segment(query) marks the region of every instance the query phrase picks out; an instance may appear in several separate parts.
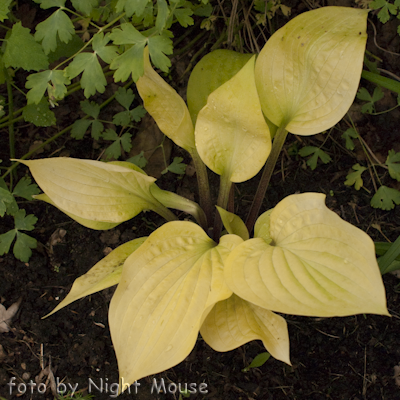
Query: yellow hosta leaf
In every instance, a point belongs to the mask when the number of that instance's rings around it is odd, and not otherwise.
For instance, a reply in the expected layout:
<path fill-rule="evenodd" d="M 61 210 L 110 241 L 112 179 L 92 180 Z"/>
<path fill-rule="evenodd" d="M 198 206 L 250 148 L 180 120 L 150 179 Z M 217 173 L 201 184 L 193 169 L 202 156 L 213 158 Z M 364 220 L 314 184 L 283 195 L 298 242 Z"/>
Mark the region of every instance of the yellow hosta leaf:
<path fill-rule="evenodd" d="M 150 187 L 155 179 L 132 169 L 97 161 L 61 157 L 57 158 L 42 159 L 27 161 L 23 160 L 19 161 L 28 166 L 37 183 L 55 206 L 80 222 L 77 218 L 84 220 L 97 221 L 107 223 L 120 223 L 132 218 L 144 210 L 156 210 L 162 205 L 150 194 Z"/>
<path fill-rule="evenodd" d="M 55 309 L 44 317 L 45 318 L 75 301 L 91 294 L 95 293 L 119 283 L 123 265 L 126 259 L 144 243 L 147 237 L 142 237 L 128 242 L 121 245 L 115 249 L 104 258 L 97 263 L 85 274 L 76 279 L 70 291 L 63 301 L 59 303 Z"/>
<path fill-rule="evenodd" d="M 366 233 L 346 222 L 324 205 L 325 195 L 316 193 L 307 193 L 287 197 L 274 208 L 270 216 L 270 234 L 271 242 L 262 238 L 251 239 L 242 243 L 231 252 L 225 264 L 225 277 L 228 285 L 234 293 L 246 300 L 266 309 L 283 313 L 314 316 L 342 316 L 361 313 L 367 313 L 388 315 L 384 288 L 375 256 L 375 248 L 372 241 Z"/>
<path fill-rule="evenodd" d="M 144 102 L 144 107 L 154 119 L 162 132 L 179 146 L 190 152 L 195 148 L 194 134 L 194 130 L 191 118 L 187 107 L 184 101 L 178 93 L 155 72 L 150 63 L 148 49 L 146 47 L 144 55 L 144 74 L 136 83 L 137 88 L 140 95 Z"/>
<path fill-rule="evenodd" d="M 99 221 L 95 221 L 79 217 L 58 207 L 60 211 L 61 211 L 80 224 L 88 228 L 96 230 L 108 230 L 113 228 L 120 224 L 119 222 L 115 223 Z M 44 193 L 42 194 L 32 196 L 38 200 L 44 201 L 54 206 L 56 206 L 52 200 Z"/>
<path fill-rule="evenodd" d="M 279 315 L 250 303 L 233 294 L 231 297 L 216 304 L 208 315 L 201 328 L 200 332 L 206 343 L 216 351 L 224 352 L 232 350 L 250 341 L 260 339 L 269 353 L 275 358 L 284 362 L 290 365 L 289 350 L 289 338 L 286 321 Z"/>
<path fill-rule="evenodd" d="M 240 236 L 244 240 L 249 240 L 249 233 L 247 228 L 245 224 L 240 217 L 230 212 L 229 212 L 218 206 L 216 206 L 221 218 L 225 228 L 229 234 L 234 234 Z"/>
<path fill-rule="evenodd" d="M 242 240 L 234 235 L 230 235 L 217 246 L 198 225 L 190 222 L 178 221 L 167 223 L 152 233 L 143 245 L 125 262 L 120 282 L 110 304 L 109 319 L 111 334 L 119 366 L 120 378 L 129 384 L 143 377 L 163 371 L 181 362 L 190 352 L 195 344 L 201 324 L 205 317 L 204 312 L 211 309 L 215 303 L 229 297 L 232 293 L 225 284 L 223 273 L 223 263 L 233 247 Z"/>
<path fill-rule="evenodd" d="M 219 49 L 209 53 L 200 60 L 193 69 L 189 78 L 187 89 L 187 99 L 188 107 L 193 123 L 195 123 L 199 112 L 206 104 L 209 94 L 233 77 L 248 61 L 254 55 L 250 54 L 242 54 L 231 50 L 223 49 Z"/>
<path fill-rule="evenodd" d="M 303 135 L 311 135 L 330 128 L 344 116 L 354 100 L 360 80 L 367 36 L 366 32 L 367 10 L 344 7 L 324 7 L 299 15 L 276 32 L 268 41 L 262 50 L 256 62 L 256 82 L 264 114 L 276 125 L 285 127 L 288 132 Z"/>
<path fill-rule="evenodd" d="M 198 114 L 195 131 L 196 144 L 200 157 L 209 168 L 217 174 L 226 176 L 231 182 L 242 182 L 250 179 L 258 173 L 265 163 L 271 149 L 271 140 L 269 130 L 262 113 L 254 79 L 254 66 L 255 58 L 254 55 L 235 76 L 209 95 L 207 103 Z"/>

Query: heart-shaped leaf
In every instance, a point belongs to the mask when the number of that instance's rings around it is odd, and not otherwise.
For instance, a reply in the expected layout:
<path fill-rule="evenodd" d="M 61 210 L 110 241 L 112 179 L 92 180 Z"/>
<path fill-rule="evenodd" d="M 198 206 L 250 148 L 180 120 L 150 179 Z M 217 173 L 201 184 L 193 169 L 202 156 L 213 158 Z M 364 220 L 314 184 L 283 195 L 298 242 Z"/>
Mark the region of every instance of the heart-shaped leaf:
<path fill-rule="evenodd" d="M 271 139 L 269 130 L 262 113 L 254 79 L 254 67 L 255 57 L 254 55 L 235 76 L 209 95 L 207 103 L 198 114 L 195 130 L 196 145 L 200 156 L 204 163 L 213 171 L 219 175 L 223 175 L 232 182 L 242 182 L 250 179 L 258 173 L 265 163 L 271 149 Z"/>
<path fill-rule="evenodd" d="M 366 41 L 366 25 L 368 10 L 345 7 L 323 7 L 302 14 L 293 19 L 271 37 L 262 50 L 256 62 L 256 82 L 264 114 L 276 125 L 284 127 L 289 132 L 302 135 L 311 135 L 322 131 L 331 127 L 341 119 L 354 101 L 361 75 Z"/>
<path fill-rule="evenodd" d="M 324 203 L 325 195 L 316 193 L 307 193 L 287 197 L 274 208 L 270 215 L 270 239 L 256 238 L 244 242 L 233 250 L 226 261 L 224 270 L 227 284 L 234 293 L 246 300 L 269 310 L 291 314 L 314 316 L 342 316 L 363 313 L 368 313 L 388 315 L 384 287 L 375 256 L 374 244 L 367 234 L 343 220 L 335 213 L 329 210 Z"/>

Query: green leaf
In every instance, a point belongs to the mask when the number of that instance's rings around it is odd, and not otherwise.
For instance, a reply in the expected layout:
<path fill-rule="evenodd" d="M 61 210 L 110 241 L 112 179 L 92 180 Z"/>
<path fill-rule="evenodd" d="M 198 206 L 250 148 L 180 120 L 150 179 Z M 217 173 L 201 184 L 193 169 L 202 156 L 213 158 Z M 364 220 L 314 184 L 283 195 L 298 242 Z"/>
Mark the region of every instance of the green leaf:
<path fill-rule="evenodd" d="M 74 8 L 78 11 L 82 13 L 86 16 L 90 15 L 93 9 L 93 8 L 98 6 L 99 0 L 71 0 L 72 4 Z"/>
<path fill-rule="evenodd" d="M 127 152 L 129 152 L 132 146 L 131 141 L 131 133 L 126 132 L 119 138 L 116 132 L 111 129 L 107 129 L 102 136 L 106 140 L 112 140 L 115 142 L 107 148 L 104 154 L 108 158 L 113 158 L 118 159 L 121 155 L 121 146 Z"/>
<path fill-rule="evenodd" d="M 363 313 L 368 313 L 388 315 L 385 292 L 375 255 L 374 243 L 366 233 L 343 220 L 334 212 L 328 209 L 325 204 L 325 195 L 317 193 L 305 193 L 287 197 L 277 204 L 270 215 L 270 243 L 262 238 L 256 238 L 245 241 L 233 249 L 225 264 L 224 273 L 226 282 L 232 291 L 243 299 L 269 310 L 282 313 L 313 316 L 342 316 Z"/>
<path fill-rule="evenodd" d="M 9 8 L 11 4 L 12 0 L 3 0 L 0 4 L 0 21 L 2 22 L 6 19 L 8 19 Z"/>
<path fill-rule="evenodd" d="M 325 164 L 329 163 L 332 160 L 330 156 L 321 149 L 317 147 L 313 146 L 306 146 L 299 150 L 299 155 L 303 156 L 301 157 L 306 157 L 312 155 L 307 161 L 306 164 L 313 170 L 317 167 L 318 159 L 319 159 Z"/>
<path fill-rule="evenodd" d="M 341 137 L 346 141 L 345 145 L 348 150 L 354 150 L 355 146 L 353 140 L 354 139 L 358 138 L 358 132 L 353 128 L 348 128 L 342 135 Z"/>
<path fill-rule="evenodd" d="M 3 217 L 7 210 L 7 206 L 12 203 L 16 201 L 15 200 L 13 196 L 8 190 L 1 187 L 0 188 L 0 216 Z"/>
<path fill-rule="evenodd" d="M 120 104 L 128 111 L 135 97 L 133 93 L 132 89 L 126 89 L 122 87 L 119 87 L 118 90 L 115 95 L 115 98 L 118 102 Z"/>
<path fill-rule="evenodd" d="M 118 126 L 128 126 L 130 123 L 131 122 L 130 113 L 129 111 L 124 111 L 119 113 L 118 113 L 113 116 L 113 124 L 117 125 Z"/>
<path fill-rule="evenodd" d="M 118 0 L 118 1 L 115 8 L 117 12 L 121 12 L 124 9 L 128 18 L 132 16 L 134 13 L 138 16 L 141 16 L 143 13 L 147 4 L 151 1 L 149 0 Z"/>
<path fill-rule="evenodd" d="M 357 94 L 357 99 L 365 101 L 367 101 L 367 103 L 362 106 L 362 113 L 367 113 L 371 114 L 375 112 L 375 103 L 384 97 L 384 94 L 379 86 L 377 86 L 374 90 L 372 97 L 364 87 L 360 88 Z"/>
<path fill-rule="evenodd" d="M 255 56 L 253 56 L 240 71 L 208 96 L 207 103 L 198 114 L 195 130 L 196 147 L 203 162 L 214 172 L 233 182 L 242 182 L 250 179 L 256 175 L 264 165 L 271 150 L 271 140 L 269 128 L 263 116 L 254 78 L 254 68 Z"/>
<path fill-rule="evenodd" d="M 182 164 L 183 158 L 181 157 L 174 157 L 173 161 L 166 169 L 162 171 L 162 174 L 164 174 L 168 172 L 169 171 L 176 174 L 180 175 L 184 175 L 186 170 L 187 165 L 183 163 Z"/>
<path fill-rule="evenodd" d="M 147 111 L 142 107 L 144 106 L 139 105 L 139 106 L 131 110 L 130 111 L 130 117 L 132 121 L 138 122 L 145 116 Z"/>
<path fill-rule="evenodd" d="M 72 126 L 71 132 L 71 136 L 76 139 L 79 140 L 83 138 L 87 130 L 92 123 L 94 121 L 92 121 L 88 119 L 79 119 L 74 122 Z"/>
<path fill-rule="evenodd" d="M 191 15 L 193 15 L 192 4 L 183 0 L 170 0 L 171 8 L 171 14 L 169 18 L 169 22 L 168 27 L 172 22 L 174 16 L 177 19 L 180 25 L 186 28 L 190 25 L 194 25 L 194 21 Z"/>
<path fill-rule="evenodd" d="M 24 209 L 20 209 L 14 216 L 15 224 L 15 228 L 18 230 L 23 230 L 30 231 L 34 229 L 34 226 L 37 221 L 37 217 L 32 214 L 30 214 L 26 216 L 26 212 Z"/>
<path fill-rule="evenodd" d="M 270 357 L 270 355 L 268 352 L 264 352 L 257 355 L 250 364 L 249 366 L 242 369 L 242 372 L 247 372 L 251 369 L 260 367 L 266 363 Z"/>
<path fill-rule="evenodd" d="M 171 60 L 165 55 L 169 55 L 173 53 L 173 44 L 171 39 L 166 35 L 164 30 L 163 33 L 149 37 L 148 41 L 148 45 L 150 57 L 155 66 L 160 69 L 164 72 L 168 72 L 171 65 Z"/>
<path fill-rule="evenodd" d="M 85 274 L 75 280 L 70 291 L 63 301 L 61 302 L 48 314 L 43 318 L 46 318 L 56 312 L 75 301 L 89 295 L 110 287 L 119 283 L 122 271 L 123 265 L 127 258 L 143 244 L 147 237 L 142 237 L 128 242 L 121 245 L 108 254 L 108 255 L 97 263 Z"/>
<path fill-rule="evenodd" d="M 31 179 L 26 177 L 22 177 L 18 182 L 13 191 L 13 195 L 22 197 L 29 201 L 32 200 L 32 196 L 40 193 L 40 191 L 38 187 L 35 183 L 31 184 Z"/>
<path fill-rule="evenodd" d="M 71 80 L 83 72 L 80 82 L 84 92 L 85 97 L 88 98 L 97 93 L 95 92 L 104 93 L 107 82 L 97 57 L 96 53 L 79 53 L 73 60 L 65 70 L 66 75 Z"/>
<path fill-rule="evenodd" d="M 377 9 L 381 8 L 381 9 L 378 14 L 378 18 L 383 24 L 389 21 L 390 17 L 389 12 L 393 15 L 397 15 L 397 6 L 388 2 L 384 0 L 376 0 L 371 2 L 369 6 L 370 6 L 371 9 Z"/>
<path fill-rule="evenodd" d="M 391 243 L 389 248 L 385 253 L 383 256 L 378 259 L 378 262 L 382 275 L 393 270 L 392 268 L 394 261 L 396 264 L 394 265 L 399 265 L 400 260 L 396 260 L 396 258 L 398 259 L 400 255 L 400 236 L 398 236 L 398 237 L 394 243 Z"/>
<path fill-rule="evenodd" d="M 400 181 L 400 152 L 397 153 L 393 150 L 389 150 L 387 159 L 385 164 L 387 165 L 389 169 L 389 173 L 392 178 L 398 180 L 396 181 Z"/>
<path fill-rule="evenodd" d="M 289 350 L 289 336 L 286 322 L 284 318 L 266 309 L 257 306 L 248 302 L 233 294 L 231 297 L 216 304 L 208 315 L 201 328 L 201 334 L 205 342 L 216 351 L 224 352 L 232 350 L 244 344 L 253 340 L 261 340 L 268 351 L 273 357 L 290 365 Z"/>
<path fill-rule="evenodd" d="M 0 255 L 3 255 L 8 253 L 10 249 L 10 247 L 16 235 L 16 231 L 17 230 L 13 229 L 4 234 L 0 234 Z"/>
<path fill-rule="evenodd" d="M 56 7 L 60 7 L 60 8 L 65 6 L 65 1 L 67 0 L 33 0 L 37 3 L 41 5 L 39 6 L 43 9 L 46 9 Z"/>
<path fill-rule="evenodd" d="M 392 210 L 395 206 L 400 204 L 400 191 L 385 186 L 381 186 L 374 195 L 371 200 L 371 206 L 375 208 L 379 208 L 383 210 Z"/>
<path fill-rule="evenodd" d="M 360 166 L 358 163 L 354 165 L 353 164 L 352 169 L 355 171 L 350 173 L 346 176 L 346 180 L 344 183 L 345 185 L 350 186 L 354 185 L 355 189 L 358 190 L 363 186 L 363 180 L 361 176 L 363 172 L 368 169 L 366 167 Z"/>
<path fill-rule="evenodd" d="M 39 104 L 39 103 L 44 95 L 45 91 L 51 89 L 51 93 L 55 100 L 62 100 L 67 92 L 66 84 L 67 86 L 71 81 L 65 76 L 63 71 L 55 70 L 48 70 L 45 71 L 29 75 L 26 82 L 25 87 L 28 89 L 30 89 L 27 94 L 28 104 Z M 51 85 L 48 83 L 51 82 Z"/>
<path fill-rule="evenodd" d="M 264 47 L 257 59 L 255 70 L 256 83 L 263 111 L 267 118 L 277 126 L 281 126 L 291 133 L 303 135 L 311 135 L 328 129 L 337 123 L 347 112 L 354 100 L 358 87 L 362 70 L 367 36 L 366 29 L 368 10 L 345 7 L 323 7 L 298 15 L 273 34 Z"/>
<path fill-rule="evenodd" d="M 16 235 L 17 239 L 13 249 L 13 253 L 16 258 L 24 262 L 28 262 L 30 257 L 31 257 L 32 253 L 31 249 L 33 249 L 37 247 L 37 240 L 28 235 L 25 234 L 21 232 L 17 232 Z"/>
<path fill-rule="evenodd" d="M 137 155 L 132 157 L 127 160 L 126 161 L 134 164 L 140 168 L 145 168 L 148 162 L 146 158 L 144 156 L 144 152 L 143 150 Z"/>
<path fill-rule="evenodd" d="M 25 121 L 32 123 L 36 126 L 41 127 L 52 126 L 56 125 L 56 118 L 54 112 L 49 109 L 49 103 L 43 97 L 38 104 L 30 104 L 26 105 L 23 109 L 23 113 L 22 114 Z"/>
<path fill-rule="evenodd" d="M 42 47 L 36 42 L 29 29 L 22 26 L 20 21 L 13 25 L 10 37 L 8 39 L 3 59 L 5 67 L 22 68 L 28 71 L 33 70 L 37 71 L 48 68 L 48 58 L 44 53 Z"/>
<path fill-rule="evenodd" d="M 158 32 L 162 32 L 162 31 L 165 27 L 170 11 L 167 3 L 166 0 L 157 0 L 157 13 L 156 22 L 155 26 Z"/>
<path fill-rule="evenodd" d="M 93 36 L 93 40 L 92 47 L 94 51 L 105 63 L 110 64 L 118 55 L 116 46 L 107 46 L 107 44 L 110 40 L 110 34 L 97 33 Z"/>
<path fill-rule="evenodd" d="M 95 102 L 90 102 L 87 100 L 85 100 L 80 102 L 80 106 L 82 111 L 86 113 L 88 115 L 95 119 L 97 119 L 99 115 L 101 109 L 99 105 Z"/>
<path fill-rule="evenodd" d="M 57 44 L 57 33 L 60 40 L 65 43 L 72 39 L 72 37 L 75 33 L 74 25 L 71 20 L 63 10 L 59 9 L 44 21 L 40 23 L 36 26 L 35 41 L 42 41 L 42 46 L 44 50 L 45 54 L 47 54 L 51 51 L 55 51 Z"/>
<path fill-rule="evenodd" d="M 48 54 L 49 63 L 53 63 L 63 57 L 68 58 L 73 56 L 83 48 L 84 44 L 79 35 L 75 34 L 72 38 L 68 43 L 62 43 L 57 36 L 57 45 L 56 49 Z"/>

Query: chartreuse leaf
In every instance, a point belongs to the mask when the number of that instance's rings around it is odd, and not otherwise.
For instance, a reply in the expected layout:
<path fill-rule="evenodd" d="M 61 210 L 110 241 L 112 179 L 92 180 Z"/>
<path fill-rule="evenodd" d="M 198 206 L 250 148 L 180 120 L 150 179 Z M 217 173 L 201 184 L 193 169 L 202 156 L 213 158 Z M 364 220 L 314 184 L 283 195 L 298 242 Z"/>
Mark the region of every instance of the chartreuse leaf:
<path fill-rule="evenodd" d="M 254 67 L 255 57 L 254 55 L 235 76 L 226 82 L 208 96 L 207 103 L 198 114 L 195 131 L 196 145 L 199 154 L 204 163 L 213 171 L 219 175 L 223 175 L 232 182 L 242 182 L 250 179 L 258 173 L 265 163 L 271 149 L 271 139 L 269 130 L 262 113 L 254 79 Z"/>
<path fill-rule="evenodd" d="M 354 150 L 355 146 L 353 140 L 354 139 L 358 138 L 358 132 L 353 128 L 349 128 L 342 134 L 341 138 L 345 139 L 345 145 L 348 150 Z"/>
<path fill-rule="evenodd" d="M 273 357 L 290 365 L 289 350 L 289 339 L 286 320 L 273 312 L 257 306 L 233 294 L 233 295 L 226 300 L 218 302 L 207 316 L 201 328 L 200 332 L 206 343 L 216 351 L 224 352 L 232 350 L 244 344 L 253 340 L 262 340 L 265 347 Z"/>
<path fill-rule="evenodd" d="M 196 65 L 190 75 L 187 88 L 187 99 L 188 107 L 193 123 L 195 123 L 199 112 L 206 104 L 209 95 L 224 83 L 231 79 L 249 60 L 253 54 L 242 54 L 231 50 L 219 49 L 209 53 L 200 60 Z"/>
<path fill-rule="evenodd" d="M 352 169 L 355 171 L 350 173 L 346 176 L 346 180 L 344 183 L 345 185 L 350 186 L 354 185 L 355 189 L 358 190 L 363 186 L 363 180 L 361 176 L 363 172 L 368 169 L 365 167 L 361 166 L 358 163 L 354 165 L 353 164 Z"/>
<path fill-rule="evenodd" d="M 23 117 L 26 122 L 32 123 L 36 126 L 44 127 L 49 126 L 56 125 L 56 119 L 55 115 L 53 111 L 49 109 L 49 103 L 43 97 L 38 104 L 30 104 L 26 105 L 23 109 Z"/>
<path fill-rule="evenodd" d="M 150 186 L 155 179 L 134 170 L 119 166 L 96 161 L 60 157 L 55 158 L 25 161 L 19 161 L 28 166 L 37 183 L 56 206 L 65 212 L 87 220 L 112 223 L 120 223 L 132 218 L 145 209 L 163 213 L 165 208 L 150 194 Z"/>
<path fill-rule="evenodd" d="M 67 296 L 52 311 L 43 318 L 46 318 L 56 312 L 75 301 L 91 294 L 95 293 L 119 283 L 123 265 L 126 259 L 144 243 L 147 237 L 142 237 L 128 242 L 121 245 L 115 249 L 104 258 L 97 263 L 85 274 L 75 280 L 71 289 Z"/>
<path fill-rule="evenodd" d="M 3 22 L 5 18 L 6 19 L 8 18 L 7 14 L 9 13 L 9 8 L 11 4 L 12 0 L 5 0 L 0 3 L 0 21 Z"/>
<path fill-rule="evenodd" d="M 262 238 L 256 238 L 245 241 L 234 249 L 226 261 L 224 271 L 227 284 L 235 294 L 248 301 L 259 306 L 273 311 L 291 314 L 311 316 L 342 316 L 361 313 L 368 313 L 388 315 L 384 288 L 375 256 L 374 244 L 367 234 L 343 220 L 335 213 L 327 208 L 324 203 L 325 195 L 316 193 L 307 193 L 287 197 L 274 208 L 270 215 L 270 236 L 272 240 L 270 244 Z"/>
<path fill-rule="evenodd" d="M 264 114 L 277 126 L 281 126 L 292 133 L 303 135 L 311 135 L 330 128 L 342 118 L 352 104 L 357 91 L 362 69 L 366 41 L 367 37 L 366 32 L 367 10 L 345 7 L 323 7 L 300 15 L 288 22 L 285 26 L 274 33 L 262 50 L 256 62 L 256 83 Z"/>
<path fill-rule="evenodd" d="M 139 93 L 144 102 L 144 107 L 154 119 L 162 132 L 179 146 L 190 152 L 195 148 L 194 134 L 194 130 L 188 109 L 185 103 L 178 93 L 157 74 L 153 69 L 150 63 L 148 51 L 146 47 L 144 62 L 144 75 L 138 79 L 136 84 Z"/>
<path fill-rule="evenodd" d="M 225 235 L 218 245 L 196 224 L 184 221 L 168 222 L 152 233 L 136 252 L 127 259 L 123 267 L 121 279 L 110 305 L 109 320 L 111 335 L 118 362 L 120 378 L 129 385 L 140 378 L 163 371 L 181 362 L 194 347 L 201 324 L 214 304 L 229 297 L 232 293 L 225 284 L 223 274 L 224 261 L 232 248 L 243 241 L 236 235 Z"/>
<path fill-rule="evenodd" d="M 7 40 L 7 45 L 4 54 L 3 59 L 5 67 L 22 68 L 28 71 L 33 70 L 37 71 L 48 67 L 48 58 L 44 53 L 41 45 L 36 42 L 29 29 L 22 26 L 21 22 L 17 22 L 13 26 L 11 34 Z"/>
<path fill-rule="evenodd" d="M 267 362 L 270 357 L 270 355 L 268 352 L 265 352 L 258 354 L 248 366 L 243 369 L 242 368 L 242 372 L 247 372 L 251 369 L 260 367 L 265 364 L 266 360 Z"/>
<path fill-rule="evenodd" d="M 313 146 L 307 146 L 300 149 L 299 154 L 299 155 L 303 157 L 312 156 L 307 160 L 306 164 L 313 170 L 317 167 L 318 159 L 319 159 L 325 164 L 329 163 L 332 160 L 331 157 L 320 148 Z"/>
<path fill-rule="evenodd" d="M 241 218 L 234 214 L 218 206 L 216 206 L 220 216 L 225 228 L 229 234 L 236 234 L 244 240 L 249 240 L 249 233 L 247 228 Z"/>
<path fill-rule="evenodd" d="M 56 206 L 54 202 L 44 193 L 40 194 L 33 197 L 38 200 L 44 201 L 56 207 L 61 211 L 80 224 L 88 228 L 96 230 L 106 230 L 111 229 L 119 225 L 119 222 L 115 223 L 112 222 L 96 221 L 80 217 L 72 213 L 68 212 L 61 208 Z"/>

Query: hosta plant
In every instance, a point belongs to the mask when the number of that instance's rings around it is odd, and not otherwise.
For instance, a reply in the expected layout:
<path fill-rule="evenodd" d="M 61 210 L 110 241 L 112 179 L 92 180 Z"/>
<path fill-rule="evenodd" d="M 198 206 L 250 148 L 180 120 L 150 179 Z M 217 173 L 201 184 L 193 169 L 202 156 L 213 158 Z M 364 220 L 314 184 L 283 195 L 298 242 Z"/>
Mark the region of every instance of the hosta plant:
<path fill-rule="evenodd" d="M 144 59 L 144 75 L 137 80 L 137 88 L 146 108 L 164 133 L 192 156 L 197 171 L 200 205 L 158 187 L 154 179 L 132 164 L 125 162 L 103 162 L 65 158 L 24 161 L 44 194 L 35 196 L 54 205 L 84 226 L 95 229 L 109 229 L 145 210 L 154 210 L 168 221 L 148 237 L 139 238 L 118 247 L 73 284 L 71 291 L 53 312 L 82 297 L 117 284 L 109 312 L 110 330 L 124 387 L 143 377 L 163 371 L 181 362 L 192 351 L 200 331 L 204 340 L 217 351 L 228 351 L 254 339 L 261 339 L 269 353 L 283 362 L 290 363 L 288 330 L 285 320 L 279 313 L 326 317 L 367 313 L 388 315 L 384 289 L 376 259 L 372 240 L 362 231 L 346 222 L 326 207 L 323 194 L 307 193 L 288 196 L 271 209 L 257 217 L 271 175 L 287 134 L 312 135 L 329 128 L 340 120 L 353 102 L 360 78 L 365 47 L 367 10 L 327 7 L 301 14 L 273 35 L 258 56 L 244 55 L 225 50 L 210 53 L 194 68 L 188 84 L 188 104 L 152 69 L 148 56 Z M 264 172 L 246 223 L 227 209 L 231 185 L 252 179 L 264 166 Z M 221 177 L 215 222 L 205 166 Z M 170 208 L 182 210 L 192 215 L 197 222 L 179 221 Z"/>

